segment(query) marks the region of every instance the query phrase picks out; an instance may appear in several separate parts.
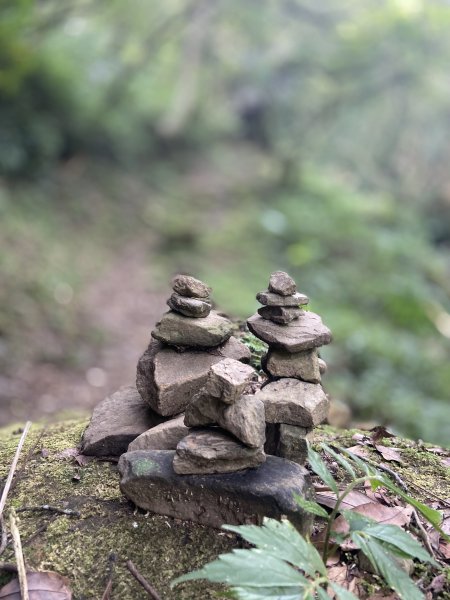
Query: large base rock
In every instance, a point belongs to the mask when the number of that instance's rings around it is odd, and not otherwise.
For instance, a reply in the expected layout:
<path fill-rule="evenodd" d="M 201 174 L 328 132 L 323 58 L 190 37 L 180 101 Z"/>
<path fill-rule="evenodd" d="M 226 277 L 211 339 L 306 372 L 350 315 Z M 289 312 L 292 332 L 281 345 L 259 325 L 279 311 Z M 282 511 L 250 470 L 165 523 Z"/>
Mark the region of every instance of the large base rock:
<path fill-rule="evenodd" d="M 167 344 L 179 346 L 206 348 L 215 347 L 225 342 L 232 334 L 233 326 L 231 322 L 226 318 L 213 311 L 203 318 L 192 318 L 184 316 L 172 311 L 165 313 L 160 321 L 152 332 L 153 337 Z"/>
<path fill-rule="evenodd" d="M 95 456 L 118 456 L 127 451 L 128 445 L 136 438 L 144 432 L 166 420 L 154 412 L 141 397 L 135 387 L 128 386 L 121 388 L 116 392 L 99 403 L 94 410 L 89 424 L 82 437 L 81 446 L 82 453 Z"/>
<path fill-rule="evenodd" d="M 245 362 L 250 360 L 250 350 L 236 338 L 232 337 L 225 344 L 207 352 L 191 350 L 179 352 L 171 348 L 164 347 L 160 342 L 153 340 L 144 354 L 139 360 L 137 367 L 136 387 L 144 400 L 157 412 L 162 415 L 169 416 L 177 415 L 183 411 L 196 393 L 203 387 L 206 382 L 209 370 L 212 365 L 219 362 L 225 358 L 231 358 Z"/>
<path fill-rule="evenodd" d="M 137 451 L 124 454 L 119 461 L 119 470 L 122 477 L 120 485 L 123 493 L 138 506 L 145 510 L 218 528 L 224 524 L 260 524 L 264 516 L 275 518 L 287 517 L 303 535 L 311 533 L 312 518 L 300 509 L 294 499 L 294 493 L 304 497 L 310 497 L 311 489 L 305 469 L 295 463 L 276 457 L 269 456 L 259 468 L 224 474 L 194 475 L 177 475 L 173 469 L 172 463 L 175 453 L 171 451 Z"/>

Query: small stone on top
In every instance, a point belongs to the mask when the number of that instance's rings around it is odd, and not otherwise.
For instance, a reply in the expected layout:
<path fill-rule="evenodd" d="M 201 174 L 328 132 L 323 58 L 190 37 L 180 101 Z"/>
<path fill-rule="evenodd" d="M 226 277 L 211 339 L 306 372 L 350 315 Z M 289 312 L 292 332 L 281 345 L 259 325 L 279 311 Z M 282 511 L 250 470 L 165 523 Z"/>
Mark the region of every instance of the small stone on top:
<path fill-rule="evenodd" d="M 172 281 L 172 287 L 175 292 L 184 297 L 195 298 L 209 299 L 212 289 L 203 282 L 191 276 L 185 275 L 176 275 Z"/>
<path fill-rule="evenodd" d="M 174 292 L 167 302 L 168 306 L 173 310 L 185 316 L 193 318 L 200 318 L 208 316 L 211 310 L 211 304 L 203 299 L 197 298 L 189 298 Z"/>
<path fill-rule="evenodd" d="M 269 285 L 268 287 L 269 291 L 277 294 L 283 296 L 290 296 L 294 294 L 297 290 L 295 281 L 285 272 L 280 271 L 274 271 L 270 276 Z"/>

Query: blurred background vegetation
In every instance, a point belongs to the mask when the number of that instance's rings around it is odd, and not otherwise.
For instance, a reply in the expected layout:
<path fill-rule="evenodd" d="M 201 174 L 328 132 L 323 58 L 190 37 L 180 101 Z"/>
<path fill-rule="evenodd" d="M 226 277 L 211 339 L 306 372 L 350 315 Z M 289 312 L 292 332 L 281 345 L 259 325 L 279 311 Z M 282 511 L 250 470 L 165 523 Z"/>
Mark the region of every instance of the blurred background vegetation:
<path fill-rule="evenodd" d="M 255 293 L 265 287 L 271 269 L 286 269 L 312 299 L 311 306 L 334 331 L 335 342 L 323 353 L 331 368 L 325 382 L 329 393 L 352 406 L 356 418 L 386 423 L 406 434 L 445 444 L 449 442 L 450 338 L 450 2 L 443 0 L 130 0 L 0 0 L 0 401 L 0 422 L 69 407 L 87 407 L 126 378 L 133 379 L 133 368 L 168 293 L 168 279 L 176 271 L 190 272 L 212 284 L 218 306 L 242 318 L 256 311 Z"/>

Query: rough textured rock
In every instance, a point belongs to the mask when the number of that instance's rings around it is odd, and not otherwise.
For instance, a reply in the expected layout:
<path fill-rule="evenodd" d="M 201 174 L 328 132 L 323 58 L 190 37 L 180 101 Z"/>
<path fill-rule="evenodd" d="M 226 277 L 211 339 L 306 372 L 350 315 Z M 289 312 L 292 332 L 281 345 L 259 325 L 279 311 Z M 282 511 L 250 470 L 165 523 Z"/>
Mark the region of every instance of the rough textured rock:
<path fill-rule="evenodd" d="M 307 459 L 307 454 L 308 450 L 307 441 L 310 436 L 311 429 L 292 425 L 280 424 L 279 427 L 279 437 L 276 451 L 276 455 L 302 465 L 304 465 Z"/>
<path fill-rule="evenodd" d="M 195 298 L 190 298 L 184 297 L 176 293 L 173 293 L 167 302 L 168 306 L 174 311 L 188 317 L 197 318 L 207 317 L 211 310 L 211 303 Z"/>
<path fill-rule="evenodd" d="M 268 384 L 254 395 L 256 399 L 263 401 L 265 408 L 265 421 L 271 423 L 282 423 L 307 427 L 312 427 L 321 423 L 326 419 L 329 405 L 329 401 L 320 384 L 307 383 L 297 379 L 285 378 Z"/>
<path fill-rule="evenodd" d="M 270 349 L 263 359 L 262 365 L 265 372 L 272 377 L 277 378 L 281 377 L 290 378 L 296 378 L 313 383 L 319 383 L 321 380 L 318 354 L 316 349 L 303 351 L 298 353 L 291 353 L 274 349 Z"/>
<path fill-rule="evenodd" d="M 141 397 L 135 387 L 127 386 L 121 388 L 113 394 L 107 397 L 95 407 L 89 424 L 83 435 L 81 443 L 81 450 L 83 454 L 95 456 L 118 456 L 127 451 L 128 445 L 137 437 L 145 431 L 161 423 L 165 419 L 153 411 Z"/>
<path fill-rule="evenodd" d="M 128 451 L 141 450 L 175 450 L 179 441 L 189 433 L 189 428 L 184 425 L 184 414 L 173 419 L 171 419 L 154 427 L 143 433 L 130 443 L 128 447 Z"/>
<path fill-rule="evenodd" d="M 265 306 L 258 309 L 258 314 L 264 319 L 274 321 L 272 322 L 284 325 L 289 323 L 303 315 L 305 311 L 299 308 L 295 307 L 266 306 Z"/>
<path fill-rule="evenodd" d="M 169 345 L 205 348 L 215 347 L 223 343 L 231 336 L 233 327 L 231 322 L 226 318 L 220 315 L 215 311 L 211 311 L 209 315 L 201 319 L 187 317 L 172 311 L 165 313 L 160 321 L 152 332 L 153 337 Z"/>
<path fill-rule="evenodd" d="M 332 338 L 330 330 L 323 324 L 321 318 L 313 312 L 305 312 L 305 314 L 288 325 L 279 325 L 264 319 L 257 314 L 254 315 L 247 320 L 247 324 L 251 332 L 257 337 L 269 344 L 273 346 L 292 353 L 314 348 L 330 343 Z"/>
<path fill-rule="evenodd" d="M 265 438 L 265 411 L 264 404 L 254 396 L 243 396 L 231 405 L 224 404 L 221 400 L 213 397 L 206 393 L 201 391 L 186 408 L 184 423 L 190 427 L 209 425 L 218 425 L 232 434 L 240 441 L 248 446 L 256 448 L 263 446 Z"/>
<path fill-rule="evenodd" d="M 193 350 L 178 352 L 172 348 L 164 347 L 160 342 L 153 340 L 144 354 L 139 360 L 137 367 L 137 373 L 136 386 L 143 399 L 158 413 L 165 416 L 177 415 L 182 412 L 193 397 L 205 384 L 211 366 L 227 357 L 246 361 L 250 360 L 250 350 L 238 340 L 232 337 L 224 344 L 207 352 L 201 352 Z"/>
<path fill-rule="evenodd" d="M 320 373 L 321 374 L 327 373 L 326 372 L 328 368 L 327 364 L 323 359 L 319 358 L 318 360 Z"/>
<path fill-rule="evenodd" d="M 172 287 L 174 291 L 182 296 L 194 298 L 208 298 L 213 290 L 203 282 L 191 276 L 185 275 L 176 275 L 172 281 Z"/>
<path fill-rule="evenodd" d="M 312 493 L 307 473 L 303 468 L 296 464 L 280 458 L 271 456 L 258 468 L 226 474 L 192 475 L 179 476 L 174 472 L 172 463 L 175 453 L 171 451 L 138 451 L 124 454 L 120 459 L 119 468 L 121 475 L 121 491 L 135 504 L 145 510 L 218 528 L 225 524 L 261 524 L 264 516 L 281 519 L 285 515 L 303 535 L 311 533 L 312 517 L 301 511 L 294 499 L 294 493 L 309 498 Z"/>
<path fill-rule="evenodd" d="M 173 463 L 174 471 L 179 474 L 192 474 L 225 473 L 251 468 L 255 468 L 264 462 L 266 457 L 262 448 L 250 448 L 235 439 L 227 433 L 217 428 L 194 429 L 178 443 Z"/>
<path fill-rule="evenodd" d="M 237 400 L 242 394 L 248 384 L 257 377 L 257 373 L 250 365 L 246 365 L 239 361 L 228 358 L 217 363 L 211 367 L 206 385 L 206 389 L 209 394 L 220 399 L 227 404 L 231 404 Z"/>
<path fill-rule="evenodd" d="M 305 295 L 300 293 L 296 293 L 289 296 L 282 296 L 269 291 L 262 291 L 257 294 L 256 298 L 261 304 L 269 306 L 273 306 L 296 307 L 305 305 L 309 303 L 309 298 Z"/>
<path fill-rule="evenodd" d="M 281 271 L 274 271 L 270 276 L 268 289 L 271 292 L 284 296 L 289 296 L 295 294 L 297 290 L 296 284 L 294 280 L 285 272 Z"/>

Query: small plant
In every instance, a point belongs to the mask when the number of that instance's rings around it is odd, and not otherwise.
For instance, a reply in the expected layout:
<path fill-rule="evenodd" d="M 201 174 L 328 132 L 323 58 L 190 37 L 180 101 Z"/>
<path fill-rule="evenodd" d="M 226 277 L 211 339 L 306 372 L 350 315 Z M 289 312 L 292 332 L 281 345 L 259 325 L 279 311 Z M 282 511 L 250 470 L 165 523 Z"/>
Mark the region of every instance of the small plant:
<path fill-rule="evenodd" d="M 440 528 L 441 514 L 407 495 L 387 477 L 347 450 L 340 448 L 338 453 L 323 443 L 322 448 L 350 474 L 351 480 L 343 491 L 339 490 L 337 483 L 320 455 L 309 447 L 308 456 L 310 467 L 336 495 L 336 505 L 330 514 L 316 502 L 296 496 L 296 501 L 303 510 L 326 520 L 325 541 L 321 556 L 310 540 L 305 538 L 286 520 L 282 521 L 266 518 L 263 525 L 224 526 L 223 529 L 237 533 L 255 547 L 250 549 L 236 549 L 198 570 L 175 579 L 171 586 L 190 580 L 202 579 L 225 584 L 231 588 L 225 596 L 242 600 L 329 600 L 328 591 L 332 591 L 338 600 L 358 600 L 353 593 L 329 580 L 326 565 L 330 551 L 332 538 L 337 544 L 349 539 L 365 554 L 377 573 L 398 595 L 402 600 L 423 600 L 424 596 L 407 574 L 397 564 L 397 558 L 408 558 L 420 560 L 439 568 L 438 564 L 422 546 L 408 533 L 397 526 L 381 524 L 351 510 L 340 510 L 343 500 L 355 487 L 368 481 L 374 491 L 381 486 L 399 496 L 409 504 L 445 536 Z M 332 527 L 338 513 L 342 514 L 350 525 L 347 534 L 334 533 Z"/>

